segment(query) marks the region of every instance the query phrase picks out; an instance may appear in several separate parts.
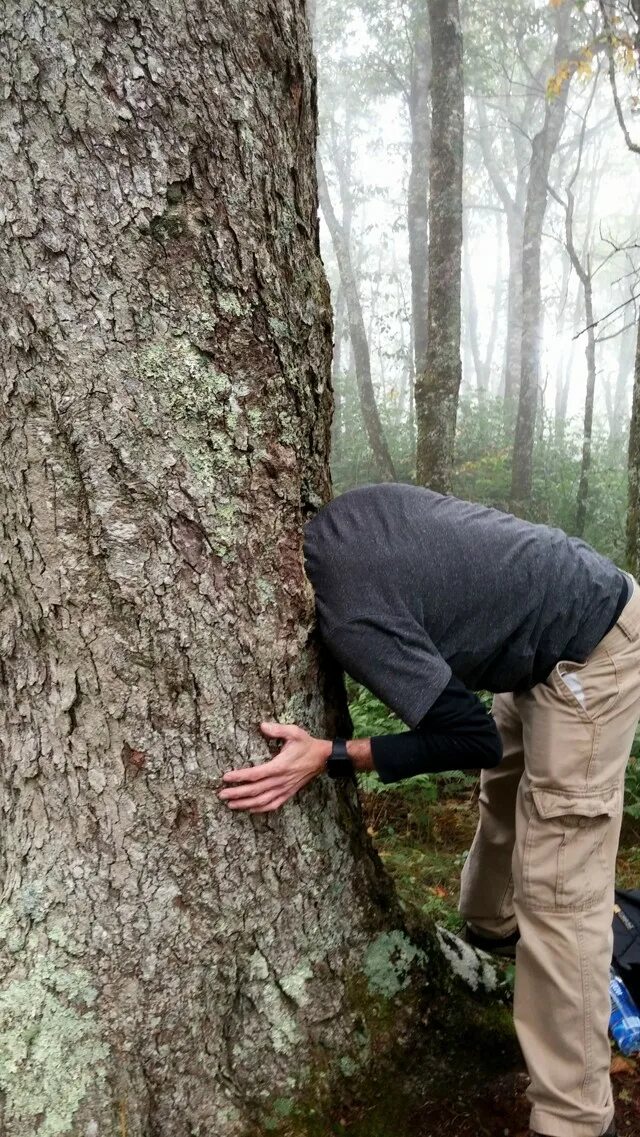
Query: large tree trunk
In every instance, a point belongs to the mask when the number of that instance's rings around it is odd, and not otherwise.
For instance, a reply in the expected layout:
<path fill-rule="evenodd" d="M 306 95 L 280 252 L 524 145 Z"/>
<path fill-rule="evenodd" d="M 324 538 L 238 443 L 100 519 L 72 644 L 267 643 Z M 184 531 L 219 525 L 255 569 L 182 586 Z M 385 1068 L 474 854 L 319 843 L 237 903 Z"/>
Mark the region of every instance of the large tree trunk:
<path fill-rule="evenodd" d="M 428 195 L 431 123 L 429 96 L 431 77 L 431 50 L 427 8 L 422 0 L 414 0 L 412 11 L 412 52 L 409 99 L 409 112 L 411 132 L 411 162 L 408 191 L 407 210 L 408 235 L 412 293 L 412 312 L 415 374 L 424 372 L 427 346 L 428 282 Z"/>
<path fill-rule="evenodd" d="M 222 771 L 268 756 L 256 726 L 262 718 L 295 720 L 324 735 L 334 729 L 309 637 L 314 610 L 301 556 L 301 523 L 328 495 L 331 324 L 328 292 L 318 252 L 313 68 L 302 3 L 201 2 L 38 5 L 12 0 L 6 9 L 2 192 L 6 222 L 0 247 L 5 285 L 0 503 L 2 824 L 0 938 L 0 1130 L 4 1137 L 215 1137 L 235 1137 L 276 1127 L 304 1091 L 310 1103 L 375 1053 L 377 1006 L 407 983 L 420 953 L 403 935 L 381 866 L 362 834 L 354 792 L 320 779 L 281 813 L 254 817 L 231 813 L 215 796 Z"/>
<path fill-rule="evenodd" d="M 522 338 L 521 377 L 514 447 L 511 492 L 511 508 L 516 512 L 527 512 L 531 498 L 534 437 L 538 402 L 542 322 L 541 268 L 542 231 L 548 196 L 548 180 L 551 161 L 560 138 L 565 116 L 570 80 L 568 76 L 559 85 L 559 90 L 547 99 L 543 123 L 533 140 L 531 162 L 524 222 L 522 268 Z M 556 40 L 554 56 L 554 75 L 558 76 L 567 61 L 571 12 L 572 5 L 565 0 L 556 11 Z"/>
<path fill-rule="evenodd" d="M 337 262 L 348 315 L 350 337 L 353 353 L 361 411 L 367 436 L 379 477 L 384 481 L 394 481 L 396 477 L 393 463 L 381 422 L 371 375 L 370 351 L 356 278 L 353 268 L 350 245 L 345 234 L 343 225 L 339 222 L 332 204 L 321 161 L 317 159 L 318 184 L 321 208 L 330 233 Z"/>
<path fill-rule="evenodd" d="M 442 492 L 448 492 L 453 462 L 456 420 L 461 374 L 460 341 L 461 315 L 462 185 L 464 104 L 462 41 L 458 0 L 428 0 L 433 70 L 431 89 L 432 117 L 431 156 L 429 178 L 429 267 L 427 344 L 424 370 L 416 376 L 415 399 L 417 430 L 417 482 Z"/>

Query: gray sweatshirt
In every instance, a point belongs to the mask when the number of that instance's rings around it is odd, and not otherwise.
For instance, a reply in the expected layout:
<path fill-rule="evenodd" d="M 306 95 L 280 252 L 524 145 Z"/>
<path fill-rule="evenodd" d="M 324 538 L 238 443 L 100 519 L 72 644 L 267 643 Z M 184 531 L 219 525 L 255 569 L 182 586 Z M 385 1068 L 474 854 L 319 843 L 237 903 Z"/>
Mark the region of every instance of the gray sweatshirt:
<path fill-rule="evenodd" d="M 373 691 L 412 728 L 417 726 L 454 675 L 472 690 L 522 691 L 545 679 L 559 660 L 584 661 L 612 625 L 626 600 L 629 579 L 614 564 L 580 540 L 571 538 L 558 529 L 528 523 L 503 512 L 406 484 L 383 484 L 352 489 L 329 503 L 305 526 L 305 563 L 316 597 L 319 628 L 326 645 L 347 673 Z"/>

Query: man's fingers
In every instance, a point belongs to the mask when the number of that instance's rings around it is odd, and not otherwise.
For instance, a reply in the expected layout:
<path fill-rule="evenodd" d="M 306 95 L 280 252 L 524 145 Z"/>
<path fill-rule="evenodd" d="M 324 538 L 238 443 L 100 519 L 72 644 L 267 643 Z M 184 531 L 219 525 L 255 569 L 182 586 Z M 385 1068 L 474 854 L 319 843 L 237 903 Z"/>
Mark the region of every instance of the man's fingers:
<path fill-rule="evenodd" d="M 278 778 L 274 777 L 267 780 L 263 779 L 257 781 L 247 782 L 241 785 L 226 788 L 220 791 L 218 795 L 222 800 L 229 802 L 236 801 L 245 798 L 254 798 L 266 792 L 279 790 L 284 787 L 285 782 L 282 777 Z"/>
<path fill-rule="evenodd" d="M 268 738 L 290 740 L 298 740 L 306 736 L 306 732 L 301 728 L 293 724 L 283 724 L 275 722 L 263 722 L 259 725 L 261 730 Z"/>
<path fill-rule="evenodd" d="M 246 783 L 259 782 L 267 778 L 282 775 L 289 767 L 288 760 L 279 754 L 271 760 L 252 767 L 247 767 L 229 771 L 224 774 L 222 778 L 224 784 L 235 783 Z"/>
<path fill-rule="evenodd" d="M 256 796 L 241 798 L 228 802 L 229 808 L 233 810 L 249 810 L 253 812 L 261 811 L 266 808 L 273 807 L 276 801 L 284 801 L 291 795 L 289 791 L 285 791 L 282 787 L 277 787 L 264 792 Z"/>
<path fill-rule="evenodd" d="M 251 807 L 250 813 L 260 813 L 274 811 L 279 808 L 288 800 L 291 795 L 286 794 L 277 797 L 269 803 L 255 808 Z"/>

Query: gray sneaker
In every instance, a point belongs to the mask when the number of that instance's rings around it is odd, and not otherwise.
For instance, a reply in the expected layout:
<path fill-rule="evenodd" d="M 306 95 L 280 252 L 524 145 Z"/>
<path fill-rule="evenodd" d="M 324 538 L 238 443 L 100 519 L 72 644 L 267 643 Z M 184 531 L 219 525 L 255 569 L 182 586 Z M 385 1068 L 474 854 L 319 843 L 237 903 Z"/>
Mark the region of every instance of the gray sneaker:
<path fill-rule="evenodd" d="M 520 937 L 518 929 L 507 937 L 493 938 L 483 936 L 475 931 L 466 923 L 460 937 L 472 947 L 482 950 L 488 953 L 514 959 L 516 954 L 516 947 Z"/>

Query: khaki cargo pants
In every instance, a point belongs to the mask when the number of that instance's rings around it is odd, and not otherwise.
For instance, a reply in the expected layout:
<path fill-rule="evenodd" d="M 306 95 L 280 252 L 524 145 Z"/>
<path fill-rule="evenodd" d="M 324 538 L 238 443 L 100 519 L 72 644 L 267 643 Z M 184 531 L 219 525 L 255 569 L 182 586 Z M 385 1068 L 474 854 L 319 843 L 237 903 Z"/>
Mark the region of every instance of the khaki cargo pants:
<path fill-rule="evenodd" d="M 614 876 L 622 813 L 625 769 L 640 713 L 640 589 L 637 584 L 617 623 L 583 664 L 559 663 L 548 679 L 524 694 L 495 696 L 493 711 L 504 745 L 502 764 L 482 773 L 479 825 L 462 874 L 460 911 L 478 932 L 493 936 L 508 935 L 518 926 L 521 936 L 517 949 L 514 1015 L 517 1033 L 530 1076 L 531 1128 L 550 1137 L 597 1137 L 606 1131 L 614 1115 L 609 1072 L 609 967 L 611 959 Z"/>

